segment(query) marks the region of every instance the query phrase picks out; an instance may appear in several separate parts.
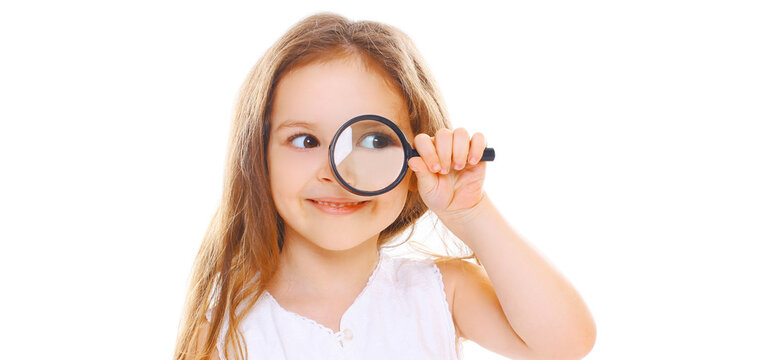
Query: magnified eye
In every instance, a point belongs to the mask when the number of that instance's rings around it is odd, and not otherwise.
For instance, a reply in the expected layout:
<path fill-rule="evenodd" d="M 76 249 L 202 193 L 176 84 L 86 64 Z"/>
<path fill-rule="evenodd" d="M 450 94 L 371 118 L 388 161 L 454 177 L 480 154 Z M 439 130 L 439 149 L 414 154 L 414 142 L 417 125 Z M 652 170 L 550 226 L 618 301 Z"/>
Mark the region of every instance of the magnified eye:
<path fill-rule="evenodd" d="M 379 133 L 371 133 L 364 136 L 360 141 L 360 145 L 364 147 L 376 149 L 384 148 L 394 143 L 393 139 L 387 135 Z"/>
<path fill-rule="evenodd" d="M 289 138 L 290 143 L 299 148 L 310 148 L 315 147 L 319 145 L 319 143 L 315 137 L 311 135 L 305 134 L 299 134 Z"/>

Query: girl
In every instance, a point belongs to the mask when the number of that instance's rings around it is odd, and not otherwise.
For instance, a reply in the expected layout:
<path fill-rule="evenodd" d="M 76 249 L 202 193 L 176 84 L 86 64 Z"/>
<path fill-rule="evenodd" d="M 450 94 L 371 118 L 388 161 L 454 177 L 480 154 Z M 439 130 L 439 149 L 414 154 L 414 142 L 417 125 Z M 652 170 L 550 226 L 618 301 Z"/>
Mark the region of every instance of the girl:
<path fill-rule="evenodd" d="M 466 338 L 506 357 L 539 359 L 577 359 L 589 352 L 595 340 L 595 324 L 579 294 L 510 228 L 483 191 L 485 163 L 479 161 L 485 147 L 485 137 L 478 132 L 471 137 L 461 128 L 452 131 L 439 91 L 422 59 L 409 38 L 395 28 L 374 22 L 351 22 L 336 14 L 323 13 L 306 18 L 294 26 L 262 56 L 242 88 L 232 129 L 223 199 L 197 256 L 174 359 L 327 359 L 346 358 L 461 359 L 461 341 Z M 342 188 L 330 170 L 326 145 L 344 121 L 361 114 L 380 114 L 398 125 L 420 155 L 408 161 L 411 169 L 396 188 L 381 195 L 369 197 L 356 196 Z M 466 257 L 437 256 L 435 262 L 390 257 L 383 246 L 416 222 L 427 210 L 432 210 L 448 229 L 475 252 Z M 463 260 L 474 257 L 480 266 Z"/>

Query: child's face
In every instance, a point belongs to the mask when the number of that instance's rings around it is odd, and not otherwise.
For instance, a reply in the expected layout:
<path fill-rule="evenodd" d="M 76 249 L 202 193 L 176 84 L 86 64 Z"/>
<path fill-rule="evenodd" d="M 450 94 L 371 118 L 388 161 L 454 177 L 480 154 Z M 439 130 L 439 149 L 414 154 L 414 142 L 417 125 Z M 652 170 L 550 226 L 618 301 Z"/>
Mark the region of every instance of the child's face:
<path fill-rule="evenodd" d="M 325 64 L 310 64 L 291 71 L 282 77 L 275 90 L 271 118 L 268 158 L 272 193 L 276 207 L 286 226 L 285 241 L 307 241 L 329 250 L 346 250 L 370 240 L 374 247 L 378 234 L 395 220 L 404 207 L 411 175 L 407 173 L 402 182 L 392 190 L 379 196 L 366 197 L 353 194 L 342 187 L 331 171 L 329 160 L 329 144 L 339 127 L 353 117 L 364 114 L 376 114 L 386 117 L 398 125 L 409 140 L 413 138 L 404 99 L 398 91 L 386 84 L 379 69 L 367 70 L 358 59 L 331 61 Z M 337 198 L 350 202 L 369 201 L 351 213 L 336 214 L 340 210 L 325 210 L 311 199 Z M 294 126 L 281 126 L 292 122 L 307 123 Z"/>

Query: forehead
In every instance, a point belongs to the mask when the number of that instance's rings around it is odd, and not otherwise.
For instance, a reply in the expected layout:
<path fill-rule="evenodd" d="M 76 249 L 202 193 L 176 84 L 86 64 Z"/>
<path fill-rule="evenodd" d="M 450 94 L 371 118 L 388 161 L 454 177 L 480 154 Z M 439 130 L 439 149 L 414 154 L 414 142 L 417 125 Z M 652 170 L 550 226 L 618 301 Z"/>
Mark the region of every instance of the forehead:
<path fill-rule="evenodd" d="M 406 104 L 403 97 L 378 65 L 366 64 L 357 58 L 332 60 L 325 63 L 313 63 L 291 70 L 283 76 L 275 88 L 271 116 L 273 132 L 298 126 L 315 130 L 334 131 L 345 122 L 356 116 L 366 114 L 376 114 L 387 118 L 398 125 L 409 136 L 411 132 Z"/>

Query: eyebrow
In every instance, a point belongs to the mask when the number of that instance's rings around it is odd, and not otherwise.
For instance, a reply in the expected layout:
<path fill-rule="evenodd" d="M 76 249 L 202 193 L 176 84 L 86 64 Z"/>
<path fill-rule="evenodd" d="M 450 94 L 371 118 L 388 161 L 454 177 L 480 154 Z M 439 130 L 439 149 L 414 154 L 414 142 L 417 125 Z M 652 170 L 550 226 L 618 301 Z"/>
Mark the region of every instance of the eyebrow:
<path fill-rule="evenodd" d="M 275 130 L 275 132 L 277 132 L 281 130 L 286 128 L 299 127 L 304 127 L 309 129 L 313 129 L 313 123 L 305 122 L 304 121 L 288 120 L 279 125 Z"/>
<path fill-rule="evenodd" d="M 315 130 L 315 123 L 293 120 L 287 120 L 279 125 L 274 131 L 274 134 L 286 128 L 303 127 L 311 130 Z M 397 126 L 401 126 L 393 119 L 388 119 Z"/>

